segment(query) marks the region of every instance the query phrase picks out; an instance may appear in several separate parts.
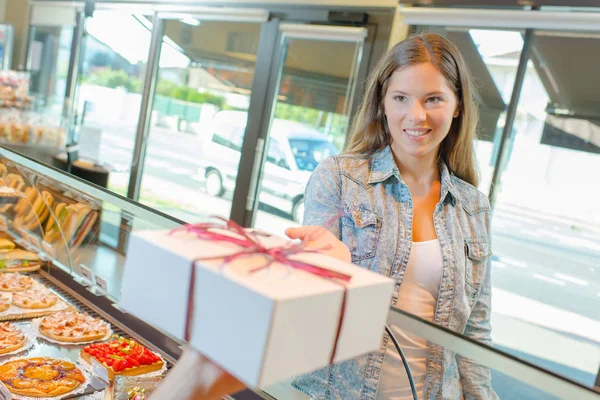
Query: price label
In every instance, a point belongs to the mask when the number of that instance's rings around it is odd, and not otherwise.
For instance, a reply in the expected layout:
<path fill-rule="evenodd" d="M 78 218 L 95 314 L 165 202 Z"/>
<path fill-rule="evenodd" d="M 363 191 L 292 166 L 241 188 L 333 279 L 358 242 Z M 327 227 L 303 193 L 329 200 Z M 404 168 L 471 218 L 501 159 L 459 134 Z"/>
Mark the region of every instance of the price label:
<path fill-rule="evenodd" d="M 104 292 L 108 292 L 107 281 L 101 277 L 99 276 L 95 276 L 95 280 L 97 287 L 104 291 Z"/>
<path fill-rule="evenodd" d="M 12 394 L 0 380 L 0 400 L 11 400 L 13 399 Z"/>
<path fill-rule="evenodd" d="M 89 268 L 82 264 L 80 264 L 81 272 L 82 276 L 91 283 L 92 283 L 95 281 L 95 277 L 93 271 L 92 272 Z"/>
<path fill-rule="evenodd" d="M 94 358 L 91 358 L 91 362 L 93 373 L 94 375 L 103 381 L 110 384 L 110 380 L 108 371 L 106 367 Z"/>

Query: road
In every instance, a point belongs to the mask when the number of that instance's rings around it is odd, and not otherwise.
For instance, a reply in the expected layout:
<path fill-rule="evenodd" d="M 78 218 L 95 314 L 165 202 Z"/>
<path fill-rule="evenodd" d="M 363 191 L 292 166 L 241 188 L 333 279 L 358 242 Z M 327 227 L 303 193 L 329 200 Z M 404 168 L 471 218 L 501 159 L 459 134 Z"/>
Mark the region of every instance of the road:
<path fill-rule="evenodd" d="M 493 235 L 494 338 L 504 350 L 589 384 L 593 384 L 600 360 L 600 229 L 552 216 L 545 216 L 531 210 L 518 209 L 506 204 L 499 204 L 494 212 Z M 179 133 L 153 127 L 150 136 L 142 190 L 142 201 L 187 221 L 203 219 L 210 215 L 229 216 L 232 194 L 217 199 L 206 194 L 198 176 L 198 156 L 201 151 L 201 142 L 196 135 Z M 133 146 L 134 130 L 129 126 L 103 121 L 102 141 L 99 150 L 99 159 L 121 171 L 112 174 L 111 185 L 116 188 L 125 189 Z M 293 223 L 287 215 L 262 205 L 256 220 L 256 227 L 280 234 Z"/>

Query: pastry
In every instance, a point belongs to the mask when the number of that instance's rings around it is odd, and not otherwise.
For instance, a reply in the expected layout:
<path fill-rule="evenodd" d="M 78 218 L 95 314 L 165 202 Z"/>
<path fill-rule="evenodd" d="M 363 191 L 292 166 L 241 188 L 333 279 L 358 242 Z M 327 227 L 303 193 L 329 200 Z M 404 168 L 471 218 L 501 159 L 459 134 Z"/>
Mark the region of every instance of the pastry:
<path fill-rule="evenodd" d="M 7 292 L 18 292 L 27 290 L 33 286 L 34 280 L 27 276 L 16 273 L 5 273 L 0 275 L 0 291 Z"/>
<path fill-rule="evenodd" d="M 14 228 L 22 228 L 27 230 L 31 230 L 37 227 L 41 227 L 44 223 L 50 214 L 50 207 L 52 207 L 54 200 L 53 196 L 48 191 L 42 191 L 40 196 L 36 194 L 34 203 L 27 203 L 22 207 L 19 210 L 13 222 Z M 26 198 L 30 198 L 28 194 Z"/>
<path fill-rule="evenodd" d="M 2 238 L 0 238 L 0 251 L 9 250 L 13 250 L 15 247 L 15 243 L 8 239 Z"/>
<path fill-rule="evenodd" d="M 48 219 L 44 231 L 44 241 L 48 243 L 52 243 L 61 237 L 60 235 L 64 220 L 69 214 L 69 209 L 66 203 L 62 202 L 55 204 L 52 215 Z"/>
<path fill-rule="evenodd" d="M 98 318 L 94 318 L 86 314 L 78 313 L 74 311 L 61 311 L 41 319 L 39 326 L 39 332 L 43 335 L 51 339 L 63 342 L 71 342 L 73 343 L 94 341 L 102 339 L 109 331 L 109 324 Z"/>
<path fill-rule="evenodd" d="M 27 187 L 24 192 L 24 196 L 18 201 L 14 207 L 15 212 L 17 217 L 20 217 L 25 211 L 25 207 L 30 207 L 35 202 L 37 195 L 37 191 L 32 187 Z"/>
<path fill-rule="evenodd" d="M 79 203 L 68 206 L 68 213 L 65 217 L 62 226 L 66 240 L 69 244 L 69 248 L 76 248 L 82 243 L 92 228 L 98 217 L 97 212 L 92 209 L 89 206 Z"/>
<path fill-rule="evenodd" d="M 163 367 L 164 363 L 160 357 L 144 346 L 133 340 L 121 337 L 117 337 L 109 342 L 92 344 L 85 347 L 81 352 L 81 357 L 90 364 L 92 359 L 100 363 L 107 369 L 109 378 L 113 380 L 116 375 L 132 376 L 145 374 L 159 370 Z"/>
<path fill-rule="evenodd" d="M 3 312 L 9 309 L 11 304 L 11 298 L 2 296 L 0 296 L 0 312 Z"/>
<path fill-rule="evenodd" d="M 0 187 L 0 198 L 22 198 L 26 195 L 24 193 L 17 190 L 13 188 L 3 185 L 1 186 Z"/>
<path fill-rule="evenodd" d="M 0 252 L 0 271 L 5 272 L 15 272 L 19 271 L 23 272 L 28 271 L 34 271 L 39 269 L 41 265 L 41 261 L 36 253 L 24 250 L 18 249 L 16 250 Z"/>
<path fill-rule="evenodd" d="M 12 352 L 22 347 L 25 343 L 25 335 L 20 330 L 10 323 L 6 322 L 0 324 L 0 355 Z"/>
<path fill-rule="evenodd" d="M 24 358 L 10 361 L 0 366 L 0 379 L 11 393 L 19 395 L 33 397 L 56 397 L 70 392 L 76 389 L 87 380 L 80 369 L 78 369 L 74 363 L 67 361 L 44 357 L 36 358 Z"/>
<path fill-rule="evenodd" d="M 19 292 L 14 293 L 12 299 L 12 304 L 18 307 L 26 309 L 43 309 L 51 307 L 57 303 L 58 297 L 45 288 L 38 287 Z"/>

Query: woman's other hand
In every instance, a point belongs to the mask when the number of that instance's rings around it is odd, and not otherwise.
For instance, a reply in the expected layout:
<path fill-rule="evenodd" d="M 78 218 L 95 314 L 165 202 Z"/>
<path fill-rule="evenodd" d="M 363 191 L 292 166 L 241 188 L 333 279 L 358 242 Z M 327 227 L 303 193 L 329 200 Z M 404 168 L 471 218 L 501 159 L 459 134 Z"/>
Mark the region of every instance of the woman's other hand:
<path fill-rule="evenodd" d="M 300 239 L 308 248 L 317 249 L 328 248 L 321 251 L 322 253 L 338 259 L 342 261 L 350 263 L 351 261 L 351 253 L 348 247 L 329 231 L 325 228 L 318 226 L 304 226 L 296 228 L 288 228 L 285 233 L 291 239 Z"/>
<path fill-rule="evenodd" d="M 150 397 L 150 400 L 220 400 L 224 396 L 237 393 L 245 388 L 245 385 L 218 365 L 202 355 L 194 349 L 187 347 L 175 365 L 169 372 Z"/>

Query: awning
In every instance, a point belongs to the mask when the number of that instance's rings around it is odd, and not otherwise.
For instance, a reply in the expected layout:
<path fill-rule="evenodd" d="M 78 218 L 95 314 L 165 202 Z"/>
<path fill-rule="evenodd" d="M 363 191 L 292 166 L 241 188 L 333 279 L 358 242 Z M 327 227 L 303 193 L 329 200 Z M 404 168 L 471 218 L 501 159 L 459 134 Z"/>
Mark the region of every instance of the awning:
<path fill-rule="evenodd" d="M 600 34 L 548 32 L 536 32 L 532 54 L 532 58 L 537 72 L 549 98 L 549 103 L 546 110 L 548 114 L 546 120 L 541 142 L 553 146 L 595 153 L 600 153 L 600 100 L 598 96 L 600 92 L 600 79 L 597 79 L 600 62 Z"/>
<path fill-rule="evenodd" d="M 560 110 L 560 113 L 580 118 L 600 119 L 600 80 L 598 74 L 600 63 L 600 34 L 537 32 L 535 36 L 532 58 L 536 69 L 550 100 L 549 112 L 554 114 L 554 110 Z"/>
<path fill-rule="evenodd" d="M 482 7 L 485 2 L 485 7 L 509 7 L 520 8 L 522 9 L 525 2 L 522 0 L 487 0 L 483 2 L 480 0 L 414 0 L 410 2 L 415 5 L 438 6 L 461 6 Z M 598 0 L 528 0 L 525 5 L 538 6 L 582 7 L 598 7 Z"/>
<path fill-rule="evenodd" d="M 447 37 L 455 43 L 464 57 L 473 78 L 478 91 L 480 108 L 480 116 L 478 128 L 478 139 L 486 141 L 493 141 L 500 115 L 505 111 L 506 107 L 501 94 L 496 85 L 469 32 L 465 31 L 447 31 Z"/>
<path fill-rule="evenodd" d="M 541 143 L 558 147 L 600 154 L 600 120 L 591 120 L 563 117 L 559 117 L 548 115 L 546 119 L 542 136 Z"/>
<path fill-rule="evenodd" d="M 442 35 L 453 41 L 459 49 L 463 56 L 469 68 L 478 92 L 478 102 L 480 106 L 480 117 L 478 129 L 478 139 L 486 141 L 493 141 L 500 115 L 506 110 L 506 106 L 498 89 L 481 55 L 468 30 L 438 27 L 423 27 L 428 31 L 433 31 Z M 420 26 L 416 29 L 420 32 Z"/>
<path fill-rule="evenodd" d="M 107 45 L 110 49 L 124 58 L 131 64 L 134 65 L 140 62 L 145 63 L 148 61 L 148 53 L 150 45 L 151 33 L 133 14 L 117 13 L 106 11 L 97 11 L 92 18 L 88 18 L 86 25 L 87 33 L 103 44 Z M 165 43 L 162 44 L 162 56 L 160 62 L 160 68 L 186 68 L 189 63 L 189 58 L 177 50 Z M 107 26 L 119 27 L 119 29 L 107 29 Z"/>

